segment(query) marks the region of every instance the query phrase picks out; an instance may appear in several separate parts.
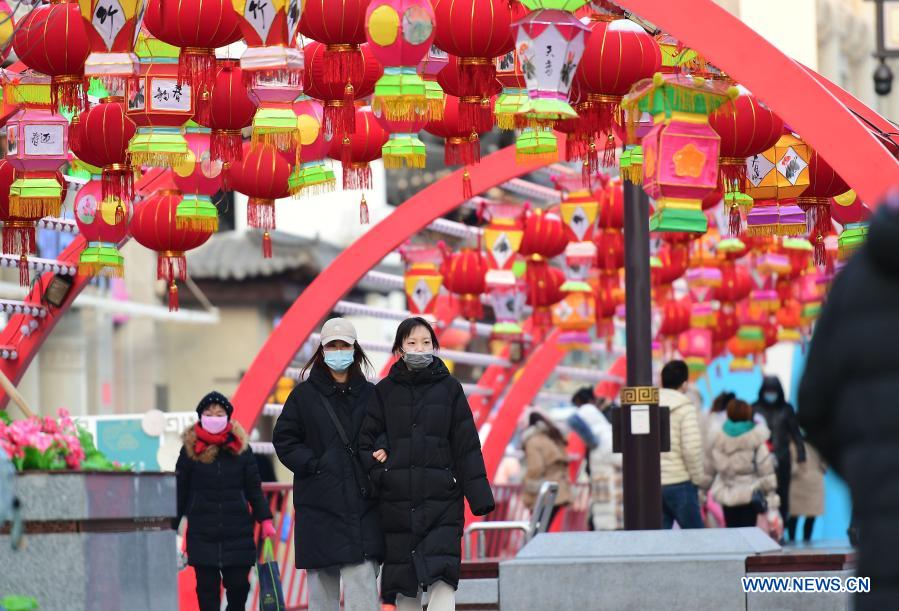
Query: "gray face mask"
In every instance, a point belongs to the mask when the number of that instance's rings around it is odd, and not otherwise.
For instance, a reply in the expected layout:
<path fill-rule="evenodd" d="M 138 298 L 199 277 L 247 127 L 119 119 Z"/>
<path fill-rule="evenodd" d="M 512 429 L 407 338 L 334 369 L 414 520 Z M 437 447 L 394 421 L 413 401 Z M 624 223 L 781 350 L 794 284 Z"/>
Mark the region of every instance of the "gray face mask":
<path fill-rule="evenodd" d="M 404 352 L 402 357 L 407 366 L 410 370 L 418 370 L 425 369 L 432 363 L 434 356 L 432 351 L 425 352 Z"/>

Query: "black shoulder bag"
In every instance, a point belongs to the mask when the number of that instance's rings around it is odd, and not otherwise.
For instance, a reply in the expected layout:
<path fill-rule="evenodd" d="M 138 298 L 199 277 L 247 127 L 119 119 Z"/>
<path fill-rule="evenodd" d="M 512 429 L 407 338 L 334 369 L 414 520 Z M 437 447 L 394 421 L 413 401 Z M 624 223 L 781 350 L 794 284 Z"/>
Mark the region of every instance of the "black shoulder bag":
<path fill-rule="evenodd" d="M 373 497 L 373 487 L 369 477 L 363 468 L 345 430 L 335 412 L 331 403 L 328 398 L 323 395 L 319 395 L 326 410 L 331 420 L 334 425 L 347 453 L 348 453 L 353 469 L 354 480 L 363 498 L 368 499 Z"/>
<path fill-rule="evenodd" d="M 752 495 L 750 505 L 754 512 L 758 514 L 765 513 L 768 511 L 768 504 L 765 494 L 759 489 L 754 489 Z M 759 475 L 757 460 L 758 447 L 756 447 L 754 451 L 752 461 L 754 475 Z"/>

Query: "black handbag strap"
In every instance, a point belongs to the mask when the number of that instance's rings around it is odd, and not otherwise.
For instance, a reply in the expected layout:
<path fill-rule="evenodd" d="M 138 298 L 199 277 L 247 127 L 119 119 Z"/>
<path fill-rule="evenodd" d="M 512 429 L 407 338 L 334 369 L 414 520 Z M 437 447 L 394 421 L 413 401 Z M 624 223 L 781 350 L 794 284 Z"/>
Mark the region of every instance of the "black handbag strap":
<path fill-rule="evenodd" d="M 334 425 L 341 440 L 346 449 L 352 453 L 352 446 L 345 430 L 338 418 L 329 399 L 323 395 L 319 394 L 319 396 L 331 420 Z"/>

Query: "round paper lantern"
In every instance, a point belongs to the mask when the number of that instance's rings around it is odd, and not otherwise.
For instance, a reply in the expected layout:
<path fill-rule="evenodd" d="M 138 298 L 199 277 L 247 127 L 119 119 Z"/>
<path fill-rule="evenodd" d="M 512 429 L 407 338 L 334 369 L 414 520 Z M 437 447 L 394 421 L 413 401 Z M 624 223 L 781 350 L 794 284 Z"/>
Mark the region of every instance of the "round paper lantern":
<path fill-rule="evenodd" d="M 583 119 L 581 129 L 590 134 L 603 134 L 607 136 L 607 149 L 614 150 L 614 140 L 610 138 L 614 124 L 621 125 L 621 101 L 635 83 L 651 77 L 661 68 L 661 54 L 659 46 L 655 39 L 636 23 L 627 19 L 619 19 L 611 22 L 595 21 L 589 24 L 590 30 L 586 37 L 584 53 L 575 75 L 575 81 L 580 89 L 582 100 L 578 105 L 578 112 Z"/>
<path fill-rule="evenodd" d="M 133 238 L 144 247 L 157 252 L 157 279 L 164 280 L 168 286 L 169 310 L 175 310 L 179 308 L 177 281 L 186 281 L 187 271 L 186 251 L 199 247 L 208 240 L 212 232 L 182 226 L 178 227 L 177 218 L 177 209 L 183 198 L 181 192 L 173 189 L 158 190 L 154 195 L 135 206 L 134 215 L 131 222 L 130 229 Z"/>
<path fill-rule="evenodd" d="M 444 149 L 444 164 L 449 165 L 472 165 L 480 162 L 480 137 L 478 132 L 474 130 L 471 124 L 463 121 L 460 112 L 460 98 L 450 95 L 445 95 L 443 118 L 437 121 L 432 120 L 425 127 L 426 131 L 445 140 Z M 472 197 L 470 179 L 467 170 L 463 175 L 463 194 L 467 197 Z"/>
<path fill-rule="evenodd" d="M 203 113 L 209 118 L 203 125 L 212 129 L 210 144 L 210 158 L 228 163 L 241 160 L 243 151 L 241 130 L 251 125 L 257 106 L 247 93 L 242 70 L 234 61 L 225 61 L 219 67 L 208 97 L 200 102 L 200 106 L 206 106 L 207 110 Z"/>
<path fill-rule="evenodd" d="M 355 114 L 356 127 L 353 133 L 345 135 L 342 140 L 332 140 L 329 155 L 333 159 L 341 161 L 343 170 L 343 190 L 361 189 L 371 189 L 371 170 L 369 164 L 380 157 L 383 145 L 387 142 L 389 134 L 374 117 L 370 107 L 361 107 Z"/>
<path fill-rule="evenodd" d="M 356 86 L 363 78 L 365 60 L 360 54 L 359 46 L 366 41 L 365 23 L 366 19 L 366 11 L 371 0 L 313 0 L 304 4 L 299 29 L 301 34 L 324 45 L 323 52 L 316 61 L 318 65 L 317 72 L 323 83 L 334 84 L 342 87 L 350 83 Z M 315 64 L 307 53 L 306 64 L 311 67 Z"/>
<path fill-rule="evenodd" d="M 471 321 L 475 321 L 481 317 L 483 310 L 480 297 L 486 290 L 486 284 L 485 277 L 488 270 L 488 266 L 486 258 L 480 251 L 471 249 L 464 249 L 457 253 L 450 254 L 445 252 L 444 259 L 441 269 L 446 289 L 460 298 L 460 315 Z"/>
<path fill-rule="evenodd" d="M 615 272 L 624 267 L 624 240 L 622 232 L 616 229 L 602 229 L 595 234 L 594 241 L 596 248 L 596 265 L 600 271 L 607 272 Z"/>
<path fill-rule="evenodd" d="M 127 151 L 128 145 L 136 130 L 136 125 L 125 113 L 124 99 L 119 97 L 105 98 L 98 104 L 82 112 L 72 119 L 70 143 L 73 152 L 78 158 L 91 165 L 102 168 L 102 200 L 110 197 L 131 202 L 133 198 L 133 189 L 134 169 L 128 164 Z"/>
<path fill-rule="evenodd" d="M 495 79 L 489 82 L 488 87 L 474 95 L 467 95 L 468 84 L 465 80 L 467 76 L 460 66 L 460 60 L 455 56 L 449 56 L 446 66 L 437 74 L 437 81 L 445 94 L 459 97 L 459 114 L 463 121 L 481 134 L 493 128 L 494 119 L 491 98 L 502 91 L 500 82 Z"/>
<path fill-rule="evenodd" d="M 265 144 L 245 144 L 243 161 L 232 164 L 228 169 L 229 185 L 236 191 L 249 196 L 247 222 L 250 227 L 263 230 L 263 256 L 269 259 L 273 253 L 269 231 L 276 228 L 275 215 L 275 200 L 287 197 L 289 193 L 288 179 L 291 173 L 291 164 L 274 146 Z"/>
<path fill-rule="evenodd" d="M 525 278 L 527 287 L 526 296 L 526 303 L 534 309 L 533 316 L 534 325 L 541 329 L 548 329 L 552 324 L 552 306 L 561 301 L 566 295 L 560 290 L 566 280 L 564 272 L 560 269 L 549 265 L 547 261 L 541 258 L 531 258 L 527 263 Z"/>
<path fill-rule="evenodd" d="M 0 0 L 0 61 L 5 60 L 8 56 L 12 49 L 10 42 L 14 33 L 16 25 L 16 21 L 14 17 L 14 12 L 5 0 Z"/>
<path fill-rule="evenodd" d="M 216 76 L 216 67 L 215 49 L 241 40 L 240 20 L 230 0 L 181 0 L 177 2 L 166 0 L 148 0 L 144 23 L 146 29 L 157 39 L 181 49 L 178 62 L 177 81 L 179 85 L 189 84 L 198 96 L 210 91 Z"/>
<path fill-rule="evenodd" d="M 530 257 L 532 256 L 544 259 L 551 259 L 564 253 L 569 241 L 562 219 L 556 214 L 545 212 L 541 209 L 532 210 L 528 209 L 524 215 L 524 230 L 519 250 L 519 254 Z"/>
<path fill-rule="evenodd" d="M 741 265 L 732 265 L 728 266 L 724 266 L 721 271 L 721 282 L 720 286 L 713 288 L 711 294 L 711 298 L 720 302 L 733 304 L 741 301 L 749 297 L 753 287 L 753 281 L 747 269 Z"/>
<path fill-rule="evenodd" d="M 620 179 L 612 179 L 600 190 L 595 191 L 598 195 L 599 205 L 600 203 L 598 224 L 600 228 L 607 229 L 616 229 L 623 230 L 624 226 L 624 203 L 623 184 Z"/>
<path fill-rule="evenodd" d="M 84 84 L 84 64 L 91 50 L 87 21 L 83 19 L 78 3 L 73 1 L 57 1 L 50 4 L 35 6 L 20 22 L 13 37 L 13 47 L 19 59 L 30 68 L 52 77 L 51 88 L 52 107 L 62 106 L 79 109 L 87 107 L 87 96 Z"/>
<path fill-rule="evenodd" d="M 131 203 L 112 196 L 104 196 L 102 183 L 99 177 L 94 177 L 81 188 L 75 196 L 74 205 L 75 220 L 81 234 L 87 242 L 87 246 L 82 252 L 79 259 L 79 273 L 93 276 L 102 275 L 121 278 L 124 274 L 124 259 L 118 249 L 118 245 L 128 234 L 128 227 L 133 211 Z"/>
<path fill-rule="evenodd" d="M 223 162 L 211 159 L 210 144 L 210 130 L 205 128 L 187 128 L 185 136 L 191 153 L 187 160 L 173 168 L 173 179 L 177 188 L 183 193 L 184 197 L 177 210 L 176 222 L 181 226 L 214 232 L 218 231 L 218 210 L 211 198 L 223 187 Z"/>
<path fill-rule="evenodd" d="M 325 44 L 314 42 L 303 47 L 308 68 L 304 71 L 304 90 L 306 94 L 323 102 L 324 106 L 324 123 L 325 139 L 329 141 L 335 138 L 342 138 L 343 134 L 351 133 L 355 129 L 354 108 L 353 101 L 370 96 L 374 91 L 375 84 L 383 73 L 383 68 L 367 45 L 363 45 L 358 49 L 362 59 L 362 69 L 344 81 L 328 81 L 326 77 L 327 68 L 325 58 L 329 52 Z"/>
<path fill-rule="evenodd" d="M 824 237 L 833 230 L 831 211 L 831 199 L 840 195 L 849 190 L 849 186 L 817 152 L 812 149 L 808 167 L 809 175 L 809 186 L 798 199 L 797 204 L 807 212 L 811 238 L 815 246 L 815 252 L 814 257 L 816 265 L 823 265 L 825 261 Z"/>
<path fill-rule="evenodd" d="M 298 126 L 300 134 L 300 164 L 296 166 L 289 179 L 290 193 L 295 196 L 314 195 L 334 191 L 336 183 L 334 173 L 324 160 L 329 148 L 329 143 L 325 140 L 323 126 L 324 111 L 321 102 L 304 95 L 294 101 L 293 108 L 298 118 Z"/>
<path fill-rule="evenodd" d="M 133 49 L 142 25 L 147 0 L 117 0 L 114 4 L 104 0 L 80 0 L 79 4 L 82 16 L 89 26 L 88 32 L 92 51 L 85 62 L 84 73 L 86 79 L 97 78 L 108 91 L 116 95 L 123 95 L 126 81 L 139 77 L 139 63 Z"/>
<path fill-rule="evenodd" d="M 377 116 L 383 114 L 390 121 L 400 120 L 407 121 L 416 120 L 423 116 L 427 119 L 428 103 L 426 85 L 416 71 L 418 65 L 429 50 L 435 34 L 435 16 L 430 0 L 374 0 L 369 4 L 366 16 L 366 34 L 371 51 L 385 68 L 385 73 L 376 83 L 372 107 Z"/>

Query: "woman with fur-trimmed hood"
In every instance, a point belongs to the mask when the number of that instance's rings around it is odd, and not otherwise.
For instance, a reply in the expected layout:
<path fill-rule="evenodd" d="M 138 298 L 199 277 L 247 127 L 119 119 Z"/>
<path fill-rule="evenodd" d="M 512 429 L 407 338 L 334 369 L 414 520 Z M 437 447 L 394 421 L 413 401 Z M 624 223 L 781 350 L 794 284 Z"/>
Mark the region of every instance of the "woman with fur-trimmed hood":
<path fill-rule="evenodd" d="M 221 394 L 214 391 L 203 397 L 197 408 L 199 422 L 183 433 L 183 446 L 176 466 L 177 484 L 177 516 L 173 525 L 176 529 L 184 516 L 188 521 L 187 544 L 188 563 L 195 568 L 197 579 L 196 593 L 201 611 L 219 611 L 221 586 L 226 590 L 229 611 L 244 610 L 250 587 L 248 575 L 257 558 L 253 521 L 261 523 L 263 536 L 270 539 L 275 536 L 271 512 L 263 494 L 256 461 L 249 446 L 247 433 L 239 423 L 230 421 L 234 406 Z"/>

